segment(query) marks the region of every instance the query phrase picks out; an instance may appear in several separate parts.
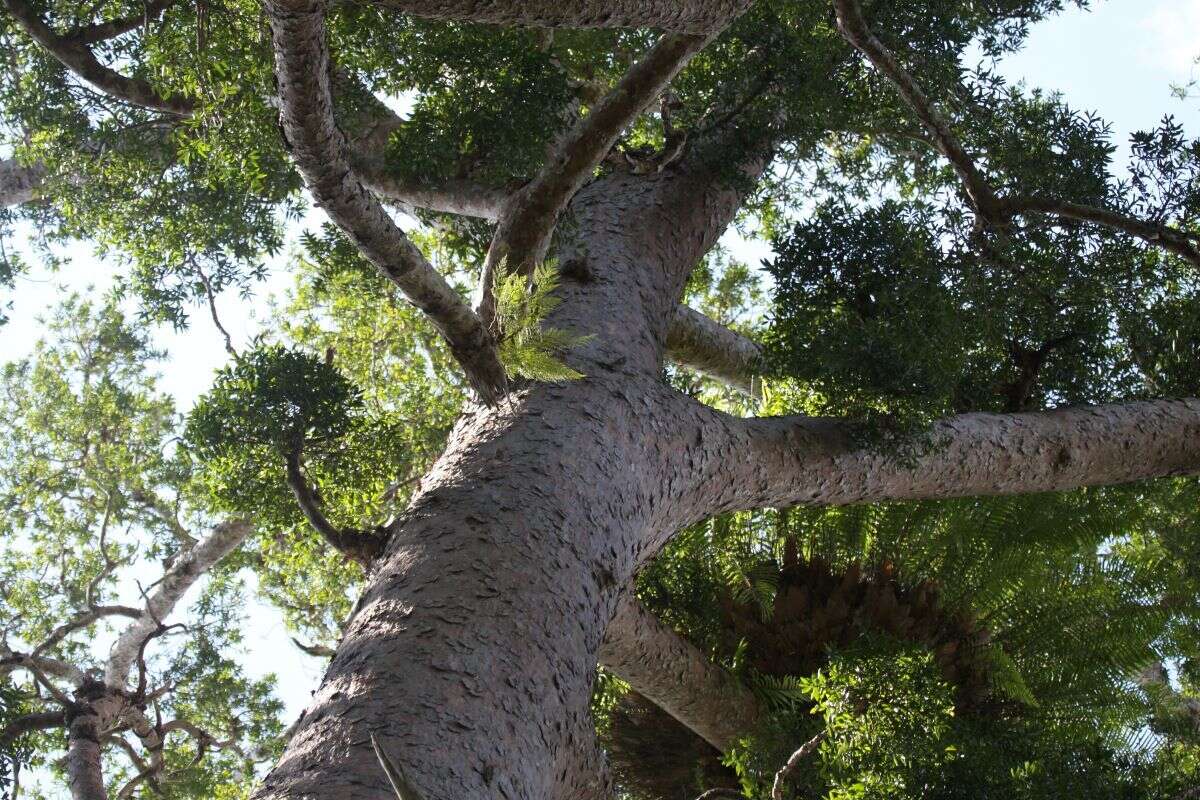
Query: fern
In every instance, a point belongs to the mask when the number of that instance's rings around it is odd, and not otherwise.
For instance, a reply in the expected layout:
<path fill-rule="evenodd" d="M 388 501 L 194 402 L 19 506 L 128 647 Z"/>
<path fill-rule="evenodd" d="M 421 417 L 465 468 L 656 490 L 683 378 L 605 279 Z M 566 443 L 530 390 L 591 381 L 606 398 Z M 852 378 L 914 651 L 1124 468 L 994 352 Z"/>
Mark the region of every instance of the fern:
<path fill-rule="evenodd" d="M 508 372 L 514 375 L 541 382 L 560 382 L 581 379 L 584 375 L 563 363 L 556 355 L 590 340 L 591 336 L 579 336 L 563 330 L 543 327 L 543 322 L 561 301 L 552 294 L 560 281 L 554 263 L 549 261 L 535 268 L 531 281 L 522 274 L 503 274 L 503 264 L 495 292 L 497 318 L 502 335 L 499 345 L 500 360 Z"/>

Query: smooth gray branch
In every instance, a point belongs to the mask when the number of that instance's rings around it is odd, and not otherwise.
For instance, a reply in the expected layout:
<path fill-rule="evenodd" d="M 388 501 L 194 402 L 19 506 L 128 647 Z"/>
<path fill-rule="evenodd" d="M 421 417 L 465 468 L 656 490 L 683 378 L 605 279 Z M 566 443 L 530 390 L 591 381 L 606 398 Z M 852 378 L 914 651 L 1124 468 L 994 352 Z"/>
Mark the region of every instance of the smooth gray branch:
<path fill-rule="evenodd" d="M 697 478 L 698 511 L 703 517 L 730 510 L 802 505 L 821 506 L 900 500 L 999 495 L 1064 490 L 1200 473 L 1200 399 L 1151 401 L 1014 414 L 973 413 L 950 417 L 932 425 L 929 430 L 886 445 L 865 446 L 856 443 L 851 427 L 842 421 L 804 417 L 738 419 L 700 408 L 699 413 L 715 416 L 711 446 L 717 446 L 722 458 L 707 465 Z"/>
<path fill-rule="evenodd" d="M 761 394 L 762 348 L 756 342 L 720 324 L 703 314 L 689 307 L 680 305 L 668 329 L 666 346 L 669 357 L 677 363 L 696 370 L 736 388 L 753 397 Z"/>
<path fill-rule="evenodd" d="M 742 736 L 752 729 L 761 712 L 755 695 L 724 669 L 707 658 L 700 650 L 662 622 L 628 593 L 620 601 L 616 614 L 606 630 L 598 655 L 600 663 L 628 683 L 637 691 L 724 753 Z"/>

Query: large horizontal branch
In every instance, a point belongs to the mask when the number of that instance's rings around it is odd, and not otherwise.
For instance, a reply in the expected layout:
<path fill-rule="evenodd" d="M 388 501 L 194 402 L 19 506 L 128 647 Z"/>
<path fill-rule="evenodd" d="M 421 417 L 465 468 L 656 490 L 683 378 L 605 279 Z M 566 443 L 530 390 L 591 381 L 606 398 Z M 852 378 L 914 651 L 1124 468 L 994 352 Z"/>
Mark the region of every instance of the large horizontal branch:
<path fill-rule="evenodd" d="M 323 8 L 319 2 L 267 2 L 274 47 L 279 94 L 281 126 L 296 163 L 311 194 L 336 225 L 348 235 L 367 259 L 435 323 L 475 389 L 487 400 L 502 395 L 506 377 L 494 343 L 479 317 L 426 259 L 389 216 L 372 193 L 360 181 L 351 168 L 347 140 L 334 121 L 330 83 L 330 65 Z"/>
<path fill-rule="evenodd" d="M 0 732 L 0 752 L 6 751 L 15 741 L 32 732 L 64 727 L 66 723 L 64 710 L 54 711 L 29 713 L 12 719 Z"/>
<path fill-rule="evenodd" d="M 401 179 L 375 166 L 355 162 L 355 167 L 364 186 L 381 198 L 407 210 L 413 208 L 436 212 L 493 220 L 499 217 L 506 196 L 503 191 L 464 180 L 451 180 L 434 184 Z"/>
<path fill-rule="evenodd" d="M 633 596 L 627 594 L 621 601 L 615 616 L 608 626 L 599 653 L 600 663 L 628 683 L 637 691 L 722 752 L 726 751 L 756 725 L 760 711 L 755 695 L 725 670 L 705 657 L 701 651 L 641 606 Z"/>
<path fill-rule="evenodd" d="M 252 524 L 243 520 L 231 520 L 215 526 L 209 535 L 185 552 L 181 553 L 159 581 L 154 590 L 145 600 L 141 616 L 121 633 L 112 647 L 105 669 L 105 684 L 111 689 L 124 689 L 131 668 L 148 640 L 154 636 L 179 601 L 198 579 L 241 544 L 252 531 Z"/>
<path fill-rule="evenodd" d="M 568 28 L 609 28 L 650 27 L 682 33 L 704 34 L 719 29 L 749 6 L 753 0 L 378 0 L 377 4 L 415 16 L 434 19 L 507 25 Z"/>
<path fill-rule="evenodd" d="M 668 329 L 666 346 L 668 356 L 677 363 L 696 370 L 739 389 L 755 397 L 761 389 L 762 348 L 752 340 L 714 321 L 705 315 L 686 306 L 679 306 Z"/>
<path fill-rule="evenodd" d="M 22 669 L 37 675 L 51 676 L 68 682 L 76 686 L 82 685 L 87 679 L 87 675 L 76 666 L 56 658 L 45 656 L 35 656 L 30 654 L 11 651 L 6 648 L 0 655 L 0 675 L 7 674 L 15 670 Z"/>
<path fill-rule="evenodd" d="M 134 105 L 182 116 L 188 116 L 193 110 L 192 100 L 180 97 L 165 97 L 144 80 L 126 76 L 100 63 L 89 47 L 81 41 L 60 36 L 45 23 L 35 9 L 24 0 L 4 0 L 5 7 L 25 32 L 74 74 L 104 93 Z"/>
<path fill-rule="evenodd" d="M 1048 198 L 1017 195 L 1001 197 L 993 188 L 944 118 L 910 73 L 901 65 L 894 55 L 871 31 L 864 17 L 858 0 L 834 0 L 839 30 L 847 41 L 867 57 L 874 67 L 890 81 L 929 134 L 928 142 L 950 162 L 959 176 L 969 200 L 982 221 L 991 224 L 1001 224 L 1016 216 L 1033 213 L 1092 223 L 1120 231 L 1162 248 L 1200 266 L 1200 237 L 1176 228 L 1132 217 L 1109 209 Z"/>
<path fill-rule="evenodd" d="M 1200 473 L 1200 399 L 1151 401 L 1016 414 L 970 413 L 946 419 L 908 440 L 865 448 L 856 444 L 849 426 L 839 421 L 801 417 L 742 419 L 720 416 L 727 437 L 717 444 L 721 457 L 709 467 L 696 491 L 707 515 L 737 509 L 806 505 L 821 506 L 883 501 L 1014 494 L 1064 490 Z"/>

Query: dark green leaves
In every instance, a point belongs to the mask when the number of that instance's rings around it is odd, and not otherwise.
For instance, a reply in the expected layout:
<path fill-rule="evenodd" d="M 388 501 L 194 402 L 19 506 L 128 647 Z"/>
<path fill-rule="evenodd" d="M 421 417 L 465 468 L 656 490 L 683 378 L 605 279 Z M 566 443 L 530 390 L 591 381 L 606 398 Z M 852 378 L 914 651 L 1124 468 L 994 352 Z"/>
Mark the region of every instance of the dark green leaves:
<path fill-rule="evenodd" d="M 197 404 L 190 417 L 187 432 L 188 439 L 201 459 L 224 456 L 234 448 L 268 446 L 282 455 L 295 448 L 321 449 L 332 444 L 349 431 L 352 413 L 362 405 L 358 392 L 334 367 L 309 354 L 280 346 L 272 346 L 252 351 L 218 374 L 211 392 Z"/>

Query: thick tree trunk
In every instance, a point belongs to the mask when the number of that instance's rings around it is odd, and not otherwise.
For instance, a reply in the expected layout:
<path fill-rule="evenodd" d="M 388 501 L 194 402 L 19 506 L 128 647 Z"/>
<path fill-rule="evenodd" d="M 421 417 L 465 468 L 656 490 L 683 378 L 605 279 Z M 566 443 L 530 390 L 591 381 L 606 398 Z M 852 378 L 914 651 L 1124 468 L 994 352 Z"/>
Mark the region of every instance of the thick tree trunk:
<path fill-rule="evenodd" d="M 515 392 L 494 408 L 474 408 L 464 415 L 376 566 L 323 683 L 284 756 L 255 795 L 258 800 L 317 797 L 344 800 L 394 800 L 370 743 L 372 733 L 425 800 L 600 798 L 610 793 L 588 710 L 599 646 L 623 588 L 677 526 L 681 509 L 675 500 L 690 484 L 687 454 L 696 437 L 697 404 L 667 387 L 661 376 L 663 342 L 687 273 L 720 233 L 737 205 L 737 195 L 695 172 L 649 178 L 617 175 L 584 188 L 569 208 L 572 236 L 558 247 L 565 279 L 558 292 L 562 302 L 547 324 L 594 336 L 566 356 L 587 378 L 561 385 L 541 385 Z"/>
<path fill-rule="evenodd" d="M 647 531 L 661 529 L 671 477 L 662 473 L 663 432 L 671 429 L 669 392 L 655 381 L 590 378 L 583 382 L 525 392 L 497 410 L 477 410 L 460 422 L 447 451 L 426 481 L 426 489 L 405 516 L 354 614 L 324 682 L 282 762 L 259 791 L 258 798 L 309 797 L 385 800 L 391 793 L 368 740 L 373 733 L 425 799 L 604 797 L 607 791 L 601 762 L 594 748 L 588 706 L 598 647 L 622 587 L 641 557 Z"/>

